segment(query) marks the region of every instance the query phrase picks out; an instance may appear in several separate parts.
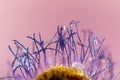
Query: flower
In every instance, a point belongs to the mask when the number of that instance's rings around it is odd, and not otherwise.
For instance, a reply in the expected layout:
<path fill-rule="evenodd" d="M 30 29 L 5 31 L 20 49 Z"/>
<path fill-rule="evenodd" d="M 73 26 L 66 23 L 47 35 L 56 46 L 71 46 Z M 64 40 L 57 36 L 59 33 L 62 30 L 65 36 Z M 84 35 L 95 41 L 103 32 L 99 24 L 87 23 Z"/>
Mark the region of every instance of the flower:
<path fill-rule="evenodd" d="M 71 68 L 73 67 L 60 66 L 56 66 L 52 68 L 51 68 L 46 71 L 45 71 L 36 77 L 36 80 L 87 80 L 87 78 L 83 73 L 76 69 Z"/>
<path fill-rule="evenodd" d="M 63 25 L 57 27 L 57 31 L 52 38 L 51 40 L 46 43 L 44 40 L 43 41 L 39 32 L 39 34 L 38 40 L 36 37 L 34 32 L 33 36 L 28 36 L 26 37 L 32 41 L 32 48 L 30 47 L 26 47 L 20 42 L 16 40 L 13 40 L 15 45 L 16 45 L 16 51 L 14 51 L 9 45 L 9 49 L 14 57 L 14 59 L 11 64 L 12 72 L 12 76 L 0 78 L 2 79 L 9 78 L 13 78 L 16 80 L 34 80 L 32 79 L 41 80 L 112 80 L 116 78 L 117 77 L 113 77 L 113 68 L 114 64 L 113 63 L 110 55 L 103 47 L 102 49 L 102 45 L 105 39 L 100 40 L 97 36 L 96 38 L 91 31 L 84 31 L 84 33 L 83 37 L 80 36 L 78 31 L 78 25 L 79 21 L 74 21 L 74 20 L 70 22 L 69 27 L 67 27 Z M 85 35 L 88 35 L 87 39 L 86 39 Z"/>

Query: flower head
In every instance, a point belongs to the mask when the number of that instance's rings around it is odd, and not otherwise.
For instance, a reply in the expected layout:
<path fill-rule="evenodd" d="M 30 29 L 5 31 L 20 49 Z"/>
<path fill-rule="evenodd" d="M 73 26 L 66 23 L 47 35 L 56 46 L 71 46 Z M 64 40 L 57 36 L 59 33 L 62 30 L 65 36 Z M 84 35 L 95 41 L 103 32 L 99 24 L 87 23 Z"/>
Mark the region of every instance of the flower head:
<path fill-rule="evenodd" d="M 12 77 L 5 77 L 8 78 L 13 78 L 17 80 L 34 80 L 32 79 L 41 80 L 112 80 L 114 79 L 113 74 L 113 63 L 110 55 L 107 51 L 102 48 L 102 45 L 105 39 L 100 40 L 98 37 L 93 36 L 93 32 L 89 31 L 84 31 L 84 35 L 81 37 L 78 32 L 78 25 L 79 21 L 71 21 L 69 25 L 69 27 L 63 26 L 65 25 L 59 26 L 57 27 L 57 31 L 52 38 L 51 40 L 46 43 L 44 40 L 42 40 L 40 33 L 38 38 L 37 39 L 34 33 L 33 36 L 28 36 L 26 37 L 32 41 L 32 48 L 30 47 L 26 47 L 20 42 L 16 40 L 13 40 L 16 46 L 16 51 L 14 51 L 9 45 L 9 49 L 14 57 L 14 59 L 11 64 L 12 72 Z M 84 36 L 88 35 L 87 36 L 87 37 Z M 1 78 L 4 79 L 6 78 Z"/>

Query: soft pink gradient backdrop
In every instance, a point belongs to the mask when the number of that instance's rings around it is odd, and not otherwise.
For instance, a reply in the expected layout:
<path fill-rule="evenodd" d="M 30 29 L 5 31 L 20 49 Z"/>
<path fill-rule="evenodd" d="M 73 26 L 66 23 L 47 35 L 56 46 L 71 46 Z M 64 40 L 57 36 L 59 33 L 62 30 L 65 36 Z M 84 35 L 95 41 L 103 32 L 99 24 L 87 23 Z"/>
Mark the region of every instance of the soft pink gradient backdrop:
<path fill-rule="evenodd" d="M 26 44 L 27 42 L 25 37 L 28 35 L 32 35 L 32 33 L 36 33 L 41 32 L 43 39 L 48 40 L 49 40 L 56 30 L 56 26 L 61 24 L 65 24 L 68 25 L 68 23 L 72 20 L 76 19 L 81 21 L 80 25 L 79 23 L 79 28 L 80 30 L 85 29 L 91 29 L 97 35 L 101 38 L 106 38 L 104 45 L 107 45 L 109 50 L 112 54 L 113 58 L 113 60 L 115 63 L 115 71 L 116 71 L 120 70 L 120 22 L 120 1 L 118 0 L 70 0 L 0 0 L 0 76 L 5 75 L 6 71 L 8 70 L 7 68 L 6 61 L 8 60 L 12 60 L 13 57 L 11 56 L 10 52 L 7 46 L 10 44 L 14 45 L 13 44 L 11 40 L 16 39 Z"/>

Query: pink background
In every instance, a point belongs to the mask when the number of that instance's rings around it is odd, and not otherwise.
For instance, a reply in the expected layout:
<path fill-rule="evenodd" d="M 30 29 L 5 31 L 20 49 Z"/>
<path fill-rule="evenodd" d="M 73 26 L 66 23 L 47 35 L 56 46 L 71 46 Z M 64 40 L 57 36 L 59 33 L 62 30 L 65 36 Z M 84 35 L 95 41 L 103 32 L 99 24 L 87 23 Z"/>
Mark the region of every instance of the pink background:
<path fill-rule="evenodd" d="M 56 30 L 56 26 L 62 24 L 68 25 L 68 23 L 72 20 L 76 19 L 81 21 L 80 25 L 79 23 L 79 28 L 80 30 L 85 29 L 90 29 L 98 36 L 102 38 L 106 38 L 104 45 L 107 45 L 109 50 L 112 54 L 113 58 L 113 60 L 115 63 L 115 71 L 120 71 L 120 23 L 120 1 L 118 0 L 70 0 L 0 0 L 0 76 L 6 75 L 5 74 L 8 69 L 7 68 L 6 61 L 8 60 L 12 60 L 13 57 L 11 56 L 10 52 L 7 46 L 10 44 L 14 45 L 13 44 L 11 40 L 16 39 L 26 44 L 27 44 L 26 37 L 27 35 L 31 35 L 35 32 L 36 33 L 41 32 L 43 39 L 48 40 L 49 40 Z"/>

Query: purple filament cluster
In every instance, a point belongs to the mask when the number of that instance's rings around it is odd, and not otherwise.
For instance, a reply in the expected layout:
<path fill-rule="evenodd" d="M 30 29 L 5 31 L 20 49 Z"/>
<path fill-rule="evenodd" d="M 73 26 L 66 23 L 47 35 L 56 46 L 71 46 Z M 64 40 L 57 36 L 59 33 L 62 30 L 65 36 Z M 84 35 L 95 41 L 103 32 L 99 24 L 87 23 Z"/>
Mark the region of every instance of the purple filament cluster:
<path fill-rule="evenodd" d="M 29 46 L 29 47 L 24 46 L 22 43 L 16 40 L 13 40 L 14 43 L 16 47 L 16 50 L 15 50 L 9 46 L 8 46 L 14 58 L 14 59 L 10 65 L 12 70 L 11 69 L 12 73 L 7 77 L 4 77 L 0 78 L 0 80 L 14 80 L 33 80 L 35 77 L 46 69 L 50 68 L 52 66 L 61 65 L 71 67 L 73 63 L 78 62 L 81 64 L 83 64 L 85 67 L 84 72 L 87 76 L 89 80 L 113 80 L 116 78 L 114 77 L 113 76 L 113 63 L 110 55 L 107 51 L 102 48 L 102 45 L 104 41 L 104 39 L 101 40 L 97 37 L 93 36 L 94 34 L 90 31 L 85 31 L 84 30 L 82 38 L 79 34 L 78 25 L 79 21 L 71 21 L 68 28 L 63 25 L 57 27 L 57 31 L 54 35 L 50 40 L 51 41 L 45 42 L 41 37 L 41 35 L 40 32 L 38 38 L 34 33 L 33 36 L 27 36 L 27 38 L 31 40 L 32 44 L 31 45 L 32 47 Z"/>

